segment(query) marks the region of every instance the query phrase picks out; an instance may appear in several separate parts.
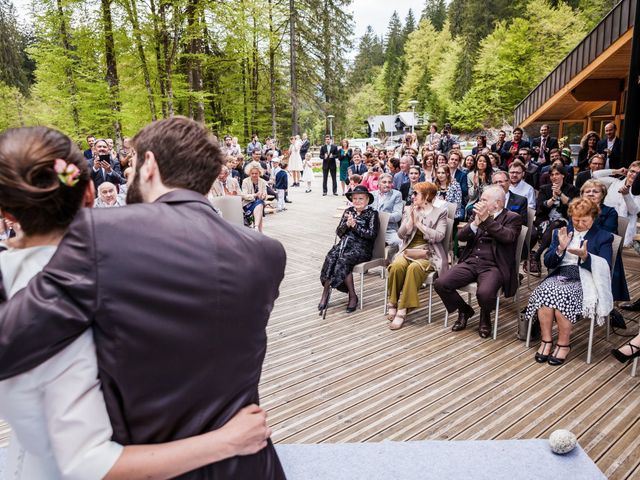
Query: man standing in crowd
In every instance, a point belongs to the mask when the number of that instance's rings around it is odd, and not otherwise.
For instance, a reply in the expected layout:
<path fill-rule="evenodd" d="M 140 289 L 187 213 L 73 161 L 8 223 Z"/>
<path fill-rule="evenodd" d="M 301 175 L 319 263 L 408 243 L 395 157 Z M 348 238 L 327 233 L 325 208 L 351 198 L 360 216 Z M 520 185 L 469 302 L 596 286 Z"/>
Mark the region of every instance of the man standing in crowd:
<path fill-rule="evenodd" d="M 596 148 L 597 152 L 603 154 L 605 159 L 605 169 L 617 169 L 623 166 L 621 163 L 621 148 L 622 150 L 621 140 L 616 136 L 617 126 L 613 123 L 609 123 L 605 125 L 605 138 L 604 138 L 598 142 Z"/>
<path fill-rule="evenodd" d="M 447 124 L 443 130 L 438 146 L 438 150 L 442 153 L 447 154 L 452 150 L 455 140 L 451 135 L 450 125 Z"/>
<path fill-rule="evenodd" d="M 448 164 L 450 171 L 452 179 L 453 177 L 460 185 L 462 196 L 462 205 L 466 205 L 468 200 L 468 188 L 467 173 L 463 171 L 459 168 L 462 160 L 460 152 L 458 150 L 454 150 L 449 153 L 448 158 Z"/>
<path fill-rule="evenodd" d="M 225 135 L 224 139 L 224 143 L 221 149 L 222 153 L 226 156 L 231 156 L 236 157 L 241 154 L 239 146 L 234 144 L 231 135 Z"/>
<path fill-rule="evenodd" d="M 91 135 L 90 135 L 86 138 L 89 149 L 83 151 L 84 155 L 84 156 L 87 160 L 91 160 L 93 158 L 94 154 L 93 150 L 96 141 L 95 136 Z"/>
<path fill-rule="evenodd" d="M 518 150 L 518 155 L 515 160 L 520 160 L 524 166 L 524 181 L 530 185 L 536 190 L 538 189 L 540 176 L 540 166 L 533 162 L 531 157 L 531 153 L 529 148 L 523 147 Z"/>
<path fill-rule="evenodd" d="M 106 141 L 101 138 L 94 143 L 95 155 L 89 162 L 92 179 L 97 192 L 99 186 L 104 182 L 109 182 L 115 185 L 126 183 L 122 176 L 121 169 L 119 162 L 112 157 L 110 149 Z"/>
<path fill-rule="evenodd" d="M 250 229 L 235 228 L 219 217 L 205 198 L 224 161 L 216 142 L 200 123 L 183 117 L 172 117 L 149 124 L 132 139 L 136 154 L 134 178 L 128 192 L 128 207 L 105 210 L 81 209 L 48 265 L 25 288 L 0 306 L 0 380 L 31 370 L 63 349 L 93 324 L 101 386 L 113 428 L 113 440 L 124 445 L 158 443 L 185 438 L 219 428 L 244 407 L 259 401 L 258 388 L 266 347 L 266 326 L 284 274 L 285 254 L 282 244 Z M 285 476 L 271 441 L 264 449 L 253 455 L 238 456 L 195 470 L 179 478 L 192 480 L 209 479 L 253 479 L 282 480 Z M 253 255 L 238 255 L 238 244 L 261 257 L 257 266 Z M 250 292 L 251 301 L 238 301 L 234 292 Z M 177 232 L 188 232 L 175 242 Z"/>
<path fill-rule="evenodd" d="M 247 154 L 251 157 L 252 154 L 255 148 L 256 149 L 262 150 L 262 144 L 259 142 L 257 133 L 253 133 L 251 142 L 247 145 Z"/>
<path fill-rule="evenodd" d="M 516 127 L 513 131 L 513 139 L 510 141 L 506 141 L 502 147 L 500 153 L 502 161 L 501 168 L 505 169 L 505 170 L 509 168 L 516 155 L 520 148 L 530 148 L 530 145 L 528 141 L 522 139 L 523 131 L 521 127 Z"/>
<path fill-rule="evenodd" d="M 495 153 L 500 153 L 502 148 L 504 145 L 506 136 L 506 132 L 504 130 L 500 130 L 498 134 L 498 138 L 497 142 L 491 145 L 491 151 Z"/>
<path fill-rule="evenodd" d="M 510 191 L 526 198 L 528 203 L 529 208 L 536 209 L 536 195 L 532 186 L 524 181 L 524 174 L 525 168 L 523 163 L 519 160 L 515 160 L 509 169 Z"/>
<path fill-rule="evenodd" d="M 433 151 L 437 149 L 439 145 L 442 136 L 438 133 L 438 129 L 437 124 L 433 123 L 430 126 L 430 134 L 426 137 L 425 142 L 429 149 Z"/>
<path fill-rule="evenodd" d="M 401 185 L 405 183 L 409 182 L 409 170 L 411 165 L 413 165 L 413 159 L 408 155 L 403 155 L 399 161 L 400 171 L 394 174 L 393 179 L 393 188 L 396 190 L 400 190 Z"/>
<path fill-rule="evenodd" d="M 547 124 L 543 124 L 540 128 L 540 136 L 533 139 L 532 144 L 532 154 L 534 161 L 541 165 L 549 162 L 549 152 L 553 149 L 558 149 L 559 146 L 557 138 L 551 137 L 549 127 Z"/>
<path fill-rule="evenodd" d="M 604 169 L 605 163 L 604 158 L 602 154 L 594 154 L 588 161 L 588 169 L 579 173 L 576 177 L 575 184 L 576 189 L 579 191 L 585 182 L 593 178 L 593 173 L 600 170 Z"/>
<path fill-rule="evenodd" d="M 327 183 L 328 175 L 331 174 L 333 187 L 333 195 L 337 197 L 336 164 L 336 160 L 338 157 L 338 150 L 337 146 L 332 144 L 332 140 L 330 135 L 325 135 L 325 145 L 322 146 L 320 150 L 320 158 L 323 162 L 322 168 L 323 172 L 323 196 L 327 196 Z"/>
<path fill-rule="evenodd" d="M 374 201 L 372 207 L 379 212 L 385 212 L 390 215 L 388 225 L 385 234 L 385 241 L 389 247 L 388 259 L 392 260 L 393 256 L 397 253 L 402 243 L 397 233 L 400 223 L 402 219 L 403 207 L 402 195 L 399 191 L 392 188 L 392 176 L 387 173 L 383 173 L 378 180 L 378 190 L 372 192 L 374 197 Z"/>
<path fill-rule="evenodd" d="M 302 138 L 302 144 L 300 148 L 300 155 L 303 161 L 305 157 L 310 148 L 310 141 L 309 141 L 307 133 L 303 133 Z"/>
<path fill-rule="evenodd" d="M 505 197 L 504 190 L 495 184 L 486 188 L 473 210 L 473 218 L 458 234 L 458 240 L 468 242 L 461 255 L 459 262 L 437 279 L 434 286 L 449 313 L 458 312 L 458 318 L 452 328 L 453 331 L 465 330 L 468 320 L 476 313 L 464 300 L 456 290 L 476 281 L 478 286 L 476 296 L 480 309 L 479 334 L 481 338 L 488 338 L 491 334 L 491 313 L 495 306 L 498 291 L 502 288 L 507 297 L 513 296 L 518 286 L 518 264 L 514 262 L 517 241 L 522 225 L 520 216 L 505 209 Z"/>

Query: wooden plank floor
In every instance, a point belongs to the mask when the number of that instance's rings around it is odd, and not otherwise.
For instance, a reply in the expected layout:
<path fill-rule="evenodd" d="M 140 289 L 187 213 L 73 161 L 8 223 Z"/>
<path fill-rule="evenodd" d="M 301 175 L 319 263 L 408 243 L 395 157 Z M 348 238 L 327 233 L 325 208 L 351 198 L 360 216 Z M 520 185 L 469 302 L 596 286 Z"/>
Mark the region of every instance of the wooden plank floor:
<path fill-rule="evenodd" d="M 630 378 L 630 367 L 624 367 L 609 356 L 608 351 L 624 342 L 614 334 L 606 341 L 604 329 L 596 329 L 593 364 L 585 364 L 588 326 L 579 324 L 573 337 L 573 349 L 566 364 L 557 368 L 533 362 L 534 348 L 527 350 L 515 336 L 517 307 L 510 301 L 501 302 L 501 314 L 497 341 L 479 339 L 476 315 L 467 331 L 454 333 L 443 326 L 444 309 L 434 293 L 433 324 L 426 324 L 427 289 L 421 293 L 422 307 L 409 315 L 406 326 L 397 332 L 390 331 L 382 314 L 384 285 L 379 275 L 371 273 L 365 277 L 365 309 L 346 314 L 346 294 L 334 293 L 326 320 L 320 319 L 316 308 L 321 291 L 318 274 L 325 255 L 334 240 L 337 208 L 344 203 L 344 197 L 321 197 L 319 178 L 315 179 L 313 192 L 305 195 L 304 188 L 292 188 L 287 212 L 266 217 L 265 233 L 282 241 L 288 256 L 286 275 L 268 328 L 269 342 L 260 389 L 262 404 L 268 411 L 275 442 L 290 443 L 407 441 L 429 439 L 511 439 L 546 438 L 554 429 L 568 428 L 578 435 L 579 442 L 609 479 L 640 478 L 640 377 Z M 640 259 L 631 251 L 624 256 L 633 299 L 640 296 Z M 0 423 L 0 444 L 9 429 Z M 520 309 L 528 296 L 524 287 Z M 630 331 L 637 332 L 638 324 L 631 324 Z"/>

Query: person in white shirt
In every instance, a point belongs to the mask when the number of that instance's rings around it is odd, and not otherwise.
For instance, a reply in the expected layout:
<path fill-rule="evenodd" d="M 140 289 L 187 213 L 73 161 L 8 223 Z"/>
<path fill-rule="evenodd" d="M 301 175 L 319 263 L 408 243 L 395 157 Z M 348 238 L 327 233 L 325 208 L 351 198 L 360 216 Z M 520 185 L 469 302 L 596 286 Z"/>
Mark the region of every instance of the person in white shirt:
<path fill-rule="evenodd" d="M 614 208 L 617 212 L 619 217 L 625 217 L 629 219 L 629 223 L 624 240 L 624 246 L 629 248 L 633 243 L 633 239 L 636 234 L 636 227 L 638 215 L 640 212 L 640 195 L 633 195 L 631 192 L 631 187 L 634 180 L 640 169 L 640 161 L 636 161 L 630 164 L 628 171 L 623 168 L 616 170 L 606 169 L 593 172 L 592 177 L 604 183 L 608 188 L 607 194 L 604 200 L 604 204 Z M 613 177 L 610 175 L 626 175 L 623 179 Z"/>
<path fill-rule="evenodd" d="M 121 194 L 118 194 L 116 186 L 110 182 L 103 182 L 98 188 L 98 196 L 94 203 L 94 208 L 107 208 L 118 207 L 126 205 L 125 195 Z"/>
<path fill-rule="evenodd" d="M 6 469 L 14 480 L 158 479 L 179 476 L 191 470 L 235 456 L 255 453 L 266 446 L 269 433 L 264 412 L 256 405 L 246 407 L 220 428 L 201 435 L 163 444 L 123 446 L 110 440 L 113 433 L 100 386 L 93 333 L 89 329 L 72 343 L 45 362 L 26 372 L 0 381 L 0 415 L 13 427 Z M 70 139 L 57 131 L 43 127 L 11 129 L 0 136 L 0 215 L 20 224 L 22 233 L 0 248 L 0 266 L 3 290 L 9 298 L 24 287 L 49 261 L 80 207 L 93 205 L 94 191 L 86 161 Z"/>
<path fill-rule="evenodd" d="M 509 169 L 509 176 L 510 186 L 509 190 L 523 197 L 527 198 L 528 207 L 534 209 L 536 208 L 536 195 L 533 187 L 524 181 L 525 166 L 519 160 L 515 160 L 511 165 Z"/>

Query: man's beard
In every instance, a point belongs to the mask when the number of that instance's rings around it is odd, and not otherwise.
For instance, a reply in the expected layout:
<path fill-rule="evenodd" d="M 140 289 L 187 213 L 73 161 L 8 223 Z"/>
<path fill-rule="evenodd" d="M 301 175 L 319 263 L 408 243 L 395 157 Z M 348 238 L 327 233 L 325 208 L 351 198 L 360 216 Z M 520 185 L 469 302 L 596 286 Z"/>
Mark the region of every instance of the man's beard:
<path fill-rule="evenodd" d="M 140 180 L 139 182 L 140 177 L 138 171 L 134 172 L 134 176 L 133 180 L 127 189 L 126 200 L 127 205 L 135 204 L 144 202 L 142 194 L 140 188 Z"/>

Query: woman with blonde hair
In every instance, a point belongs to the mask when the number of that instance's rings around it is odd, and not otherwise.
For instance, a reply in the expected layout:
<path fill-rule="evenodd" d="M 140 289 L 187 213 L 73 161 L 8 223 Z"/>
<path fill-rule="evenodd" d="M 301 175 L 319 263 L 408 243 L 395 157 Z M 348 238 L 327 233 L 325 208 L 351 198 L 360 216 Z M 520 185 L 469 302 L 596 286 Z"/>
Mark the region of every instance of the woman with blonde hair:
<path fill-rule="evenodd" d="M 242 183 L 242 201 L 245 220 L 245 224 L 249 224 L 251 216 L 254 218 L 254 223 L 258 230 L 262 233 L 265 204 L 267 197 L 267 182 L 262 177 L 264 172 L 259 162 L 251 162 L 245 168 L 245 172 L 247 176 Z"/>
<path fill-rule="evenodd" d="M 425 182 L 419 182 L 413 186 L 412 205 L 404 210 L 404 217 L 398 230 L 398 235 L 403 241 L 401 248 L 388 269 L 388 285 L 389 289 L 388 306 L 389 320 L 393 320 L 389 327 L 392 330 L 400 329 L 403 325 L 409 310 L 420 307 L 418 291 L 429 272 L 436 271 L 441 274 L 448 269 L 447 252 L 445 247 L 442 243 L 446 234 L 447 222 L 447 208 L 437 208 L 432 203 L 436 195 L 437 188 L 433 183 Z"/>

